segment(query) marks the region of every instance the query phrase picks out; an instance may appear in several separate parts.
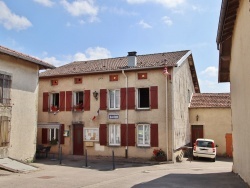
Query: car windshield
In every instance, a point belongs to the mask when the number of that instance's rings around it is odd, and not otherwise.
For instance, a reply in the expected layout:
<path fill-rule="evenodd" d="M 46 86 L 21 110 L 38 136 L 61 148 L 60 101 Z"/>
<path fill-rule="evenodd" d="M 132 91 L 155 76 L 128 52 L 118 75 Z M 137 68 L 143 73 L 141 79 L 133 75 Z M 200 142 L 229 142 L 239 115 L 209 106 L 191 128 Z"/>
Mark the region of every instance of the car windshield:
<path fill-rule="evenodd" d="M 213 147 L 213 143 L 210 141 L 197 141 L 197 146 L 200 147 L 205 147 L 212 148 Z"/>

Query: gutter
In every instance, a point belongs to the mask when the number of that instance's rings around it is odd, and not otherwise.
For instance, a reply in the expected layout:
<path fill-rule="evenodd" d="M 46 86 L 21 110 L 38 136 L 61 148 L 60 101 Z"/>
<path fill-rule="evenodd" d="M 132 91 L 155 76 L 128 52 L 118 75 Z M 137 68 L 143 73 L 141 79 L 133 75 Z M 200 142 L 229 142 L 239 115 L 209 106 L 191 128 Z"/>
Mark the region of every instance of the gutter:
<path fill-rule="evenodd" d="M 125 81 L 126 93 L 126 109 L 125 116 L 126 132 L 126 144 L 125 153 L 125 157 L 128 158 L 128 78 L 124 71 L 125 70 L 122 70 L 122 74 L 124 75 L 126 82 Z"/>

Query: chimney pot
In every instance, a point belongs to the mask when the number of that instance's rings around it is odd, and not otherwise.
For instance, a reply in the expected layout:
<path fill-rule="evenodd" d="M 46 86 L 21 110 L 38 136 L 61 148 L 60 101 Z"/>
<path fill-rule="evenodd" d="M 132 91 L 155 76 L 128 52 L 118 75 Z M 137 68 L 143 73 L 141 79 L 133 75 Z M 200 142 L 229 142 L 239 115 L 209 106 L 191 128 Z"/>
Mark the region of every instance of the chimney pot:
<path fill-rule="evenodd" d="M 128 65 L 129 67 L 133 67 L 137 66 L 137 55 L 136 57 L 137 52 L 135 51 L 131 51 L 133 52 L 128 52 Z"/>

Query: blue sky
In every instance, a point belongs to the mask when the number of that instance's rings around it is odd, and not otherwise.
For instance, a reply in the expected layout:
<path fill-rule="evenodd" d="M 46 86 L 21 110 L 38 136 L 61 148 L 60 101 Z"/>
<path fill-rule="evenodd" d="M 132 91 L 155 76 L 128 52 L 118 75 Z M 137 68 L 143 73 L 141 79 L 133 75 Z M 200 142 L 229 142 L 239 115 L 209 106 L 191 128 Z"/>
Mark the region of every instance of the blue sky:
<path fill-rule="evenodd" d="M 126 56 L 128 51 L 137 51 L 137 55 L 184 50 L 191 50 L 192 52 L 202 94 L 203 93 L 211 92 L 213 93 L 230 91 L 230 85 L 223 83 L 218 84 L 218 57 L 219 53 L 217 49 L 216 40 L 221 1 L 215 0 L 102 0 L 11 0 L 0 0 L 0 45 L 7 47 L 12 49 L 38 58 L 58 66 L 74 61 Z"/>

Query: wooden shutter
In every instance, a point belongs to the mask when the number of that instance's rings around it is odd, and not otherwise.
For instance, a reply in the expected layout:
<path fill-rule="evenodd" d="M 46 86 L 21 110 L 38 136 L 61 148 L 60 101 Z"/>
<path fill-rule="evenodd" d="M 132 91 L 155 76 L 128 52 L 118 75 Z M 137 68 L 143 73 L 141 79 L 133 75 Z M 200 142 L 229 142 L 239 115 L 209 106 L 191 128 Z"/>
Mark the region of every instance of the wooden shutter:
<path fill-rule="evenodd" d="M 72 91 L 66 91 L 66 111 L 71 111 L 72 109 Z"/>
<path fill-rule="evenodd" d="M 151 127 L 150 134 L 151 132 L 150 137 L 151 143 L 151 147 L 158 147 L 158 124 L 151 124 Z"/>
<path fill-rule="evenodd" d="M 128 146 L 135 146 L 135 124 L 128 124 Z"/>
<path fill-rule="evenodd" d="M 126 88 L 122 88 L 120 89 L 121 95 L 120 94 L 121 99 L 119 100 L 121 100 L 120 104 L 120 108 L 121 110 L 125 110 L 126 108 Z"/>
<path fill-rule="evenodd" d="M 158 86 L 153 86 L 150 88 L 150 92 L 151 100 L 150 99 L 151 102 L 151 109 L 158 109 Z"/>
<path fill-rule="evenodd" d="M 126 124 L 121 124 L 121 146 L 126 146 Z"/>
<path fill-rule="evenodd" d="M 61 128 L 60 137 L 60 144 L 64 144 L 64 131 L 65 127 L 64 129 L 64 124 L 61 124 Z"/>
<path fill-rule="evenodd" d="M 61 111 L 65 111 L 65 91 L 61 91 L 60 94 L 60 99 L 59 110 Z"/>
<path fill-rule="evenodd" d="M 128 109 L 135 109 L 135 88 L 134 87 L 130 87 L 129 89 L 128 87 Z"/>
<path fill-rule="evenodd" d="M 48 129 L 46 128 L 42 128 L 42 144 L 47 144 L 48 142 Z"/>
<path fill-rule="evenodd" d="M 100 110 L 106 110 L 107 108 L 107 90 L 105 89 L 100 89 Z"/>
<path fill-rule="evenodd" d="M 43 95 L 43 112 L 48 112 L 49 108 L 48 103 L 49 96 L 48 92 L 44 92 Z"/>
<path fill-rule="evenodd" d="M 99 133 L 99 139 L 100 145 L 102 145 L 106 146 L 107 144 L 107 129 L 106 124 L 100 124 Z"/>
<path fill-rule="evenodd" d="M 84 111 L 90 111 L 90 90 L 85 90 L 84 93 Z"/>

